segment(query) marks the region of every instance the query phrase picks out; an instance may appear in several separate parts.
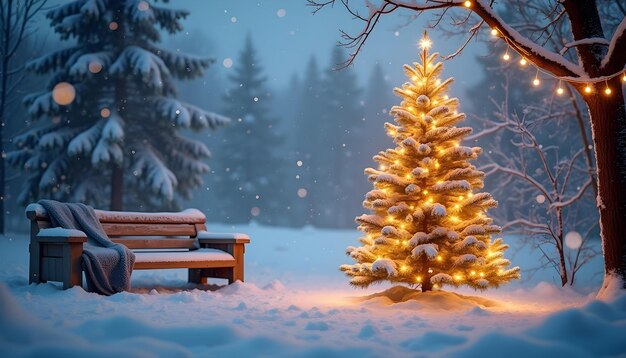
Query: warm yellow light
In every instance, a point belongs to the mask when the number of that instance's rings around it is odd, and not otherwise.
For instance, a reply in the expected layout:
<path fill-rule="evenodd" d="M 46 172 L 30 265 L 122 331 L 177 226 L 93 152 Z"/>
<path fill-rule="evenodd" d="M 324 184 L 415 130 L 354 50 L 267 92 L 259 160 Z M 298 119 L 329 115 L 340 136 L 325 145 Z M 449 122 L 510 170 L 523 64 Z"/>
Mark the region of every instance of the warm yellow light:
<path fill-rule="evenodd" d="M 501 57 L 506 61 L 510 60 L 510 56 L 508 52 L 507 52 Z"/>
<path fill-rule="evenodd" d="M 502 274 L 504 271 L 501 267 L 498 271 L 499 274 Z"/>
<path fill-rule="evenodd" d="M 443 259 L 441 255 L 438 255 L 436 258 L 437 261 L 441 262 Z"/>
<path fill-rule="evenodd" d="M 626 82 L 626 73 L 625 73 L 622 78 L 622 81 Z"/>
<path fill-rule="evenodd" d="M 441 79 L 437 79 L 435 82 L 436 85 L 440 85 L 441 83 Z"/>
<path fill-rule="evenodd" d="M 406 150 L 405 148 L 401 148 L 400 151 L 401 154 L 405 154 Z"/>
<path fill-rule="evenodd" d="M 405 246 L 408 245 L 408 241 L 406 240 L 405 240 L 401 243 Z M 402 225 L 402 228 L 404 228 L 404 225 Z"/>
<path fill-rule="evenodd" d="M 434 201 L 432 197 L 430 197 L 429 199 L 428 197 L 428 202 L 431 203 L 435 202 Z"/>
<path fill-rule="evenodd" d="M 462 279 L 462 276 L 457 274 L 458 275 L 454 275 L 454 279 L 457 281 L 458 281 Z"/>
<path fill-rule="evenodd" d="M 416 281 L 418 282 L 422 282 L 422 277 L 420 276 L 416 276 Z"/>
<path fill-rule="evenodd" d="M 458 222 L 460 219 L 459 218 L 455 216 L 451 216 L 450 219 L 455 222 Z"/>
<path fill-rule="evenodd" d="M 427 190 L 423 190 L 423 192 L 421 192 L 425 195 L 429 193 L 428 192 Z"/>
<path fill-rule="evenodd" d="M 559 87 L 558 87 L 556 91 L 558 95 L 562 95 L 564 92 L 563 88 Z"/>
<path fill-rule="evenodd" d="M 436 162 L 435 165 L 436 168 L 439 168 L 440 166 L 439 162 Z"/>
<path fill-rule="evenodd" d="M 449 98 L 448 94 L 447 96 L 446 94 L 444 97 L 445 100 L 448 100 Z"/>
<path fill-rule="evenodd" d="M 425 168 L 422 170 L 426 173 L 427 173 L 430 171 L 426 168 Z"/>
<path fill-rule="evenodd" d="M 397 246 L 398 245 L 400 244 L 400 240 L 396 240 L 395 242 Z"/>
<path fill-rule="evenodd" d="M 437 105 L 439 102 L 438 100 L 433 100 L 433 104 Z"/>
<path fill-rule="evenodd" d="M 540 84 L 540 80 L 537 78 L 535 78 L 532 83 L 533 83 L 534 86 L 539 86 Z"/>
<path fill-rule="evenodd" d="M 497 36 L 498 34 L 498 30 L 496 28 L 492 28 L 491 33 L 492 36 Z"/>
<path fill-rule="evenodd" d="M 439 285 L 438 284 L 434 284 L 433 287 L 433 289 L 438 289 L 439 287 Z"/>
<path fill-rule="evenodd" d="M 406 177 L 407 179 L 411 179 L 412 178 L 411 174 L 407 174 Z"/>
<path fill-rule="evenodd" d="M 482 272 L 481 271 L 479 275 L 481 276 L 479 277 L 483 277 L 486 275 Z"/>
<path fill-rule="evenodd" d="M 427 37 L 423 37 L 420 41 L 419 45 L 421 49 L 425 50 L 431 47 L 432 43 L 432 41 Z"/>
<path fill-rule="evenodd" d="M 472 6 L 472 2 L 468 0 L 464 2 L 464 6 L 468 8 Z"/>
<path fill-rule="evenodd" d="M 525 66 L 527 64 L 527 60 L 525 58 L 521 58 L 519 62 L 521 66 Z"/>
<path fill-rule="evenodd" d="M 401 162 L 399 160 L 395 160 L 394 163 L 394 164 L 398 164 Z"/>
<path fill-rule="evenodd" d="M 408 269 L 408 267 L 404 265 L 400 267 L 401 271 L 407 271 Z"/>
<path fill-rule="evenodd" d="M 458 210 L 460 207 L 460 206 L 461 205 L 457 204 L 453 206 L 455 207 L 454 208 Z"/>
<path fill-rule="evenodd" d="M 604 91 L 604 92 L 606 95 L 610 95 L 612 91 L 609 87 L 606 87 Z"/>
<path fill-rule="evenodd" d="M 591 93 L 592 91 L 592 90 L 591 86 L 587 85 L 584 89 L 585 93 Z"/>
<path fill-rule="evenodd" d="M 487 252 L 487 256 L 491 256 L 492 254 L 491 250 L 488 250 Z"/>
<path fill-rule="evenodd" d="M 476 272 L 475 271 L 471 271 L 470 274 L 470 276 L 475 276 L 476 274 Z"/>
<path fill-rule="evenodd" d="M 412 112 L 416 110 L 415 109 L 413 106 L 410 106 L 406 108 L 408 109 L 408 110 Z"/>
<path fill-rule="evenodd" d="M 377 260 L 380 260 L 381 258 L 381 256 L 377 256 Z"/>
<path fill-rule="evenodd" d="M 469 194 L 468 192 L 468 197 L 472 197 L 474 195 L 471 191 Z"/>
<path fill-rule="evenodd" d="M 433 273 L 433 272 L 432 268 L 429 268 L 428 271 L 428 273 Z"/>
<path fill-rule="evenodd" d="M 417 81 L 418 80 L 418 76 L 414 75 L 410 78 L 414 81 Z"/>

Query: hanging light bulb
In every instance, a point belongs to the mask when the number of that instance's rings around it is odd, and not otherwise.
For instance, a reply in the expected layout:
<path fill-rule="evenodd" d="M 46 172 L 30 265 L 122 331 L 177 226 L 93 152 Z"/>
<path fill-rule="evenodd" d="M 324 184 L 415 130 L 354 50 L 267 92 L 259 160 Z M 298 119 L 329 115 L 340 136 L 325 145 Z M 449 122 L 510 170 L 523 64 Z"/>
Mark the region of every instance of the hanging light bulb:
<path fill-rule="evenodd" d="M 559 80 L 559 84 L 557 89 L 556 91 L 558 95 L 562 95 L 564 93 L 564 89 L 562 88 L 562 84 L 561 80 Z"/>
<path fill-rule="evenodd" d="M 430 48 L 432 44 L 432 42 L 428 37 L 426 33 L 424 33 L 424 35 L 421 40 L 420 39 L 419 45 L 422 50 L 426 50 Z"/>
<path fill-rule="evenodd" d="M 608 85 L 608 83 L 609 82 L 605 81 L 605 85 L 606 85 L 604 92 L 606 95 L 610 95 L 612 92 L 612 91 Z"/>
<path fill-rule="evenodd" d="M 585 93 L 589 94 L 590 93 L 592 92 L 592 87 L 590 85 L 586 85 L 584 89 Z"/>
<path fill-rule="evenodd" d="M 468 8 L 470 8 L 472 6 L 472 2 L 468 0 L 464 2 L 464 6 Z"/>
<path fill-rule="evenodd" d="M 497 36 L 498 34 L 498 30 L 496 28 L 492 28 L 491 33 L 492 36 Z"/>
<path fill-rule="evenodd" d="M 519 62 L 521 66 L 525 66 L 527 65 L 527 61 L 526 59 L 522 57 Z"/>
<path fill-rule="evenodd" d="M 507 50 L 502 57 L 505 61 L 509 61 L 510 60 L 510 56 L 508 52 L 508 48 Z"/>
<path fill-rule="evenodd" d="M 625 72 L 622 77 L 622 81 L 626 82 L 626 72 Z"/>

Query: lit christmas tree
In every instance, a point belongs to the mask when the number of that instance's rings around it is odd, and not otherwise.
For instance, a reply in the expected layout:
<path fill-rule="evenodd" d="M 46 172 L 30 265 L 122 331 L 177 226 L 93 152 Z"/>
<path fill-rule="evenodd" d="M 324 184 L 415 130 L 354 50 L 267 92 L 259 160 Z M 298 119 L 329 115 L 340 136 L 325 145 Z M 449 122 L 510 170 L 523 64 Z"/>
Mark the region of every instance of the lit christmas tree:
<path fill-rule="evenodd" d="M 394 106 L 391 111 L 397 124 L 385 123 L 387 134 L 394 140 L 395 148 L 382 151 L 373 158 L 379 165 L 379 169 L 367 168 L 365 172 L 375 188 L 367 193 L 363 206 L 372 213 L 357 217 L 358 228 L 365 234 L 359 239 L 363 246 L 347 248 L 347 253 L 358 263 L 339 267 L 351 278 L 351 284 L 362 288 L 383 281 L 398 282 L 421 288 L 423 293 L 446 285 L 457 286 L 466 285 L 476 289 L 495 287 L 519 277 L 519 267 L 509 268 L 510 262 L 502 256 L 507 247 L 500 238 L 492 240 L 491 235 L 499 233 L 501 228 L 493 224 L 485 211 L 498 205 L 489 193 L 474 192 L 483 187 L 484 173 L 476 169 L 469 161 L 477 158 L 483 149 L 476 147 L 467 147 L 460 144 L 461 140 L 472 132 L 471 128 L 454 126 L 466 117 L 457 111 L 458 99 L 447 96 L 446 92 L 453 79 L 440 80 L 443 64 L 434 61 L 438 54 L 429 55 L 430 39 L 425 35 L 419 44 L 422 49 L 421 62 L 411 66 L 405 65 L 405 71 L 410 80 L 394 92 L 403 99 L 400 106 Z"/>

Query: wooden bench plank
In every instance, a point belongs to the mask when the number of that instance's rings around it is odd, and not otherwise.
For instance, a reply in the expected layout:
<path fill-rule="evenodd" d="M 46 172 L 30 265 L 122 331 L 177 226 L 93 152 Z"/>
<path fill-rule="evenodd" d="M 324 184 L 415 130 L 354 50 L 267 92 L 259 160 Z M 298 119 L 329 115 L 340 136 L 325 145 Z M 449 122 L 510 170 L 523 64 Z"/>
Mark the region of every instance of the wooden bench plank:
<path fill-rule="evenodd" d="M 131 249 L 192 249 L 196 248 L 196 242 L 194 239 L 186 238 L 169 238 L 150 238 L 146 239 L 142 238 L 111 238 L 113 242 L 122 244 Z"/>
<path fill-rule="evenodd" d="M 108 236 L 186 236 L 195 237 L 196 233 L 196 227 L 192 224 L 152 224 L 130 223 L 101 223 Z"/>
<path fill-rule="evenodd" d="M 236 263 L 234 260 L 216 260 L 212 261 L 185 261 L 163 262 L 139 262 L 135 263 L 134 269 L 140 270 L 143 269 L 170 269 L 187 268 L 191 269 L 208 268 L 230 268 L 235 267 Z"/>

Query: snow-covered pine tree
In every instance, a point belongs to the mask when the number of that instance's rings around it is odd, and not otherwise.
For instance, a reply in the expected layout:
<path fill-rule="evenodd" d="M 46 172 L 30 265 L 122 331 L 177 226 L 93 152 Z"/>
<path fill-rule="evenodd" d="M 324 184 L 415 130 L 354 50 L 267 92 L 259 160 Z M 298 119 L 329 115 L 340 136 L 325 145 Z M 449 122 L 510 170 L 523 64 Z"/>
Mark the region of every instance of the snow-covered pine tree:
<path fill-rule="evenodd" d="M 213 60 L 168 51 L 155 46 L 160 40 L 160 30 L 173 34 L 183 29 L 179 21 L 187 16 L 188 12 L 157 6 L 144 0 L 76 0 L 64 4 L 48 12 L 51 24 L 63 40 L 73 40 L 73 45 L 32 61 L 27 67 L 38 74 L 52 73 L 52 80 L 44 91 L 27 96 L 25 100 L 30 115 L 41 123 L 16 138 L 17 150 L 9 154 L 9 161 L 30 175 L 18 200 L 23 203 L 43 197 L 61 200 L 86 202 L 101 207 L 109 203 L 112 210 L 121 210 L 125 202 L 136 208 L 170 208 L 176 205 L 176 194 L 188 197 L 193 189 L 202 183 L 201 174 L 209 170 L 204 161 L 210 154 L 204 143 L 183 137 L 178 131 L 183 128 L 199 129 L 218 126 L 228 122 L 226 118 L 177 100 L 173 79 L 188 79 L 200 76 Z M 57 102 L 65 92 L 67 101 Z"/>
<path fill-rule="evenodd" d="M 356 218 L 359 228 L 364 234 L 360 239 L 361 247 L 348 247 L 347 252 L 358 263 L 339 267 L 351 278 L 351 284 L 360 287 L 383 281 L 397 282 L 421 287 L 422 293 L 446 285 L 457 286 L 466 285 L 476 289 L 484 289 L 502 284 L 519 277 L 519 267 L 509 268 L 510 262 L 502 256 L 507 247 L 500 238 L 492 240 L 491 235 L 499 233 L 500 229 L 486 214 L 487 210 L 498 205 L 489 193 L 477 192 L 483 185 L 484 174 L 469 163 L 483 151 L 478 147 L 461 146 L 461 140 L 471 132 L 471 128 L 454 126 L 465 118 L 464 114 L 457 112 L 458 100 L 445 94 L 453 78 L 441 80 L 442 63 L 434 61 L 438 54 L 429 55 L 430 40 L 425 36 L 421 42 L 421 63 L 416 62 L 413 66 L 405 65 L 405 72 L 411 80 L 393 91 L 403 99 L 400 106 L 394 106 L 391 111 L 397 124 L 385 123 L 386 132 L 393 140 L 396 147 L 379 152 L 373 159 L 380 164 L 378 169 L 369 168 L 365 170 L 375 188 L 365 196 L 364 206 L 372 212 Z"/>
<path fill-rule="evenodd" d="M 221 215 L 230 222 L 247 222 L 252 219 L 266 223 L 276 223 L 279 211 L 283 211 L 287 205 L 284 199 L 284 175 L 286 162 L 278 155 L 284 140 L 277 131 L 276 125 L 278 120 L 270 112 L 271 94 L 265 84 L 266 80 L 264 76 L 250 35 L 248 35 L 244 46 L 233 69 L 235 73 L 229 76 L 232 86 L 227 92 L 224 98 L 226 105 L 224 113 L 233 119 L 232 125 L 221 132 L 220 153 L 215 159 L 219 164 L 215 185 L 216 193 L 224 193 L 223 197 L 232 197 L 237 194 L 237 200 L 223 201 L 219 203 Z"/>

